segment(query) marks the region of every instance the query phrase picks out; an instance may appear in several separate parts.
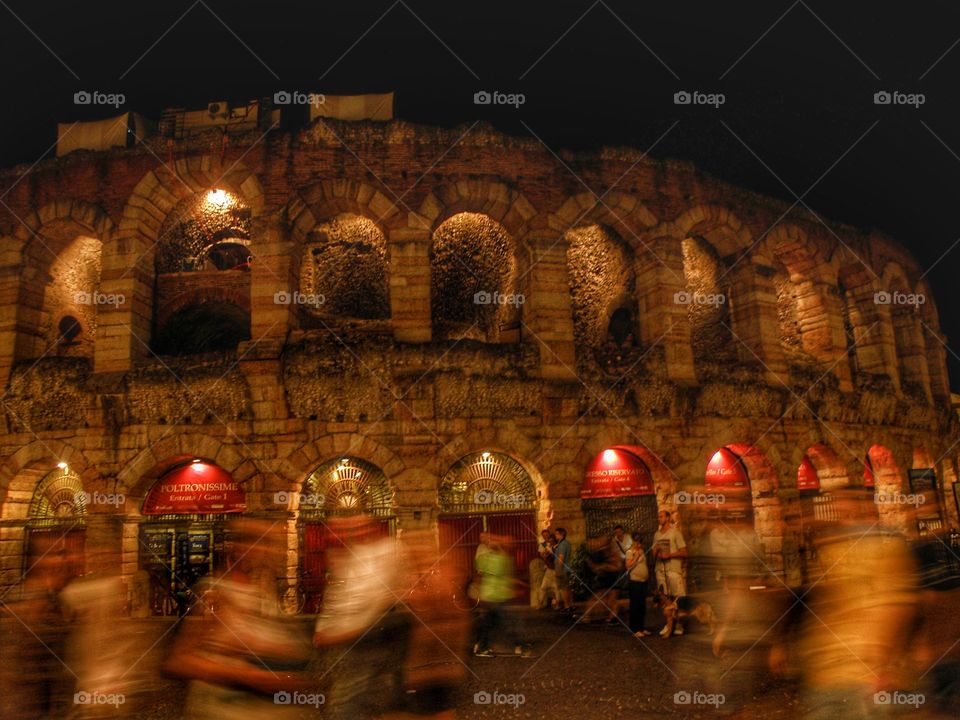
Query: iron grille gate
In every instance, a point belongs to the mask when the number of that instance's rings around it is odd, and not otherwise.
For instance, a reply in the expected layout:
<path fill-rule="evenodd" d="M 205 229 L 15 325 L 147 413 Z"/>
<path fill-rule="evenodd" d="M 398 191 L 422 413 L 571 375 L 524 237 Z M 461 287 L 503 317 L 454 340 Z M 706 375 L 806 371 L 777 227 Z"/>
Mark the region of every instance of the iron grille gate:
<path fill-rule="evenodd" d="M 628 535 L 638 530 L 643 536 L 644 549 L 649 550 L 652 544 L 653 536 L 658 528 L 656 495 L 638 495 L 633 496 L 610 498 L 592 498 L 582 500 L 582 510 L 585 518 L 587 537 L 594 537 L 611 533 L 614 527 L 621 524 Z"/>

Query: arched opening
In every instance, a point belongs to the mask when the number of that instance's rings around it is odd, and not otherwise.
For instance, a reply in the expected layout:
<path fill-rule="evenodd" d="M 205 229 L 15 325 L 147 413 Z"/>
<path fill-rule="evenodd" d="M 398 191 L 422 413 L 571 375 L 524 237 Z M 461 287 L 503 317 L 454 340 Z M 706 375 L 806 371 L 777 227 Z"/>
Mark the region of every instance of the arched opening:
<path fill-rule="evenodd" d="M 726 277 L 724 264 L 714 247 L 702 237 L 694 235 L 682 240 L 683 267 L 685 284 L 685 292 L 677 294 L 676 301 L 687 305 L 691 329 L 691 339 L 695 362 L 719 365 L 737 361 L 737 347 L 733 336 L 730 309 L 730 280 Z"/>
<path fill-rule="evenodd" d="M 158 354 L 181 355 L 234 349 L 238 343 L 250 339 L 250 274 L 252 255 L 250 248 L 250 211 L 235 194 L 221 188 L 214 188 L 204 193 L 197 193 L 180 201 L 169 214 L 161 226 L 155 253 L 155 271 L 153 349 Z"/>
<path fill-rule="evenodd" d="M 157 332 L 154 347 L 155 352 L 160 355 L 183 355 L 234 350 L 238 343 L 250 339 L 250 313 L 232 302 L 216 301 L 209 301 L 183 307 L 171 315 Z"/>
<path fill-rule="evenodd" d="M 333 517 L 367 515 L 374 519 L 374 532 L 381 537 L 396 535 L 396 521 L 393 504 L 393 491 L 386 476 L 378 466 L 355 457 L 347 456 L 325 461 L 306 477 L 295 505 L 297 509 L 300 558 L 298 583 L 295 589 L 297 611 L 312 613 L 318 612 L 327 583 L 328 551 L 344 546 L 336 534 L 330 531 L 326 521 Z M 294 605 L 292 592 L 288 604 Z"/>
<path fill-rule="evenodd" d="M 908 473 L 910 495 L 916 508 L 916 530 L 920 537 L 942 533 L 945 528 L 944 515 L 940 499 L 940 495 L 943 486 L 937 472 L 933 456 L 926 448 L 918 447 L 913 450 L 912 466 Z M 940 559 L 945 563 L 949 560 L 945 552 Z"/>
<path fill-rule="evenodd" d="M 626 369 L 634 365 L 640 354 L 640 334 L 635 261 L 633 250 L 612 230 L 598 224 L 570 230 L 567 234 L 568 246 L 567 261 L 571 287 L 571 298 L 577 347 L 589 352 L 577 354 L 579 363 L 593 359 L 601 370 L 620 375 Z"/>
<path fill-rule="evenodd" d="M 389 291 L 388 253 L 385 236 L 376 223 L 366 217 L 345 213 L 316 226 L 309 234 L 301 252 L 299 284 L 302 300 L 296 304 L 303 327 L 322 326 L 326 323 L 311 323 L 312 319 L 323 318 L 327 320 L 338 318 L 369 321 L 389 319 L 391 314 Z"/>
<path fill-rule="evenodd" d="M 514 550 L 514 558 L 517 569 L 524 573 L 531 561 L 537 557 L 537 548 L 540 539 L 536 516 L 538 499 L 533 479 L 520 463 L 508 455 L 499 452 L 483 451 L 464 456 L 450 468 L 441 481 L 439 492 L 439 533 L 441 547 L 447 549 L 455 559 L 455 566 L 468 576 L 472 576 L 475 554 L 480 541 L 480 533 L 485 531 L 511 538 Z"/>
<path fill-rule="evenodd" d="M 85 519 L 89 498 L 78 475 L 62 462 L 57 468 L 45 474 L 37 485 L 30 502 L 27 514 L 27 540 L 21 577 L 27 577 L 33 568 L 41 559 L 41 555 L 48 552 L 56 545 L 57 551 L 62 551 L 68 577 L 80 577 L 84 572 Z"/>
<path fill-rule="evenodd" d="M 584 516 L 587 538 L 607 535 L 618 525 L 622 526 L 628 535 L 637 530 L 643 535 L 644 548 L 651 548 L 653 535 L 657 529 L 657 500 L 655 483 L 648 464 L 644 461 L 645 449 L 635 446 L 617 445 L 604 449 L 586 466 L 581 493 L 581 509 Z"/>
<path fill-rule="evenodd" d="M 15 353 L 16 360 L 63 356 L 92 358 L 97 325 L 97 312 L 100 306 L 110 303 L 117 304 L 119 299 L 99 293 L 101 270 L 101 241 L 87 235 L 72 221 L 59 220 L 47 224 L 24 246 L 17 307 L 19 321 Z M 65 328 L 60 325 L 65 316 L 73 317 L 76 323 Z M 71 332 L 80 327 L 86 332 Z M 64 330 L 73 334 L 69 337 L 65 336 Z"/>
<path fill-rule="evenodd" d="M 946 362 L 946 342 L 940 331 L 940 323 L 937 308 L 930 290 L 926 283 L 922 283 L 918 288 L 918 298 L 924 299 L 919 304 L 919 319 L 932 397 L 942 403 L 948 402 L 950 397 L 950 390 Z"/>
<path fill-rule="evenodd" d="M 441 339 L 473 339 L 491 342 L 505 342 L 518 341 L 522 306 L 524 301 L 516 286 L 518 274 L 515 243 L 503 226 L 486 215 L 470 212 L 461 212 L 444 221 L 434 232 L 431 247 L 431 309 L 434 337 Z"/>
<path fill-rule="evenodd" d="M 141 510 L 143 517 L 139 530 L 139 567 L 148 573 L 150 588 L 149 606 L 153 615 L 184 615 L 196 600 L 192 589 L 202 577 L 224 571 L 227 567 L 230 552 L 227 526 L 231 518 L 240 517 L 246 510 L 245 491 L 229 472 L 209 460 L 193 456 L 180 456 L 166 461 L 163 469 L 146 494 Z"/>
<path fill-rule="evenodd" d="M 834 523 L 842 520 L 834 492 L 849 487 L 851 483 L 846 467 L 831 447 L 822 442 L 809 447 L 797 469 L 797 488 L 799 496 L 799 524 L 796 537 L 801 566 L 801 574 L 804 582 L 808 581 L 816 574 L 817 562 L 813 537 L 813 533 L 818 523 Z"/>

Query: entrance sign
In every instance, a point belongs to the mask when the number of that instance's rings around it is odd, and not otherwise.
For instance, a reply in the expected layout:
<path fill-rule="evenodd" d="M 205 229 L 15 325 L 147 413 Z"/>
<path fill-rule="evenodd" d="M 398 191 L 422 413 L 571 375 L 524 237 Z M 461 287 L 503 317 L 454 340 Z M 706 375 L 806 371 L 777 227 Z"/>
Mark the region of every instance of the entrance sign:
<path fill-rule="evenodd" d="M 649 469 L 638 453 L 630 446 L 613 446 L 604 450 L 595 457 L 586 468 L 581 494 L 581 498 L 605 498 L 655 494 L 654 482 Z"/>
<path fill-rule="evenodd" d="M 724 446 L 716 451 L 708 464 L 705 476 L 705 483 L 707 487 L 740 488 L 749 488 L 749 479 L 745 465 L 739 456 Z"/>
<path fill-rule="evenodd" d="M 801 491 L 808 490 L 820 490 L 820 483 L 817 471 L 809 457 L 805 454 L 798 470 L 797 489 Z"/>
<path fill-rule="evenodd" d="M 155 482 L 144 502 L 143 515 L 241 513 L 246 511 L 245 492 L 227 471 L 215 465 L 201 461 L 195 461 L 172 469 Z"/>

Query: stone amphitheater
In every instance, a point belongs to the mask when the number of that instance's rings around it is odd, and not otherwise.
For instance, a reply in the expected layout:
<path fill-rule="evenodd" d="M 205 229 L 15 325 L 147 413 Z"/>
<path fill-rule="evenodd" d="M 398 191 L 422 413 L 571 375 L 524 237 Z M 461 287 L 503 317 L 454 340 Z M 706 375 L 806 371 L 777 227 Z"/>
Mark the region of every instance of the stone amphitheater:
<path fill-rule="evenodd" d="M 919 513 L 900 502 L 877 502 L 878 521 L 913 534 L 957 525 L 958 423 L 953 413 L 936 303 L 917 263 L 902 243 L 730 185 L 681 162 L 655 160 L 627 147 L 557 155 L 535 140 L 506 136 L 485 125 L 447 129 L 405 123 L 320 120 L 300 129 L 147 136 L 131 147 L 78 151 L 0 174 L 0 373 L 0 586 L 14 585 L 30 565 L 33 536 L 54 532 L 69 538 L 84 569 L 118 571 L 131 588 L 131 608 L 143 612 L 146 582 L 172 589 L 221 565 L 226 521 L 238 512 L 283 522 L 289 539 L 281 591 L 291 597 L 304 576 L 323 571 L 324 519 L 361 508 L 374 514 L 388 533 L 427 528 L 468 561 L 481 528 L 506 528 L 534 539 L 537 528 L 565 526 L 577 542 L 620 521 L 651 533 L 657 507 L 674 510 L 685 528 L 684 491 L 717 489 L 718 461 L 737 477 L 769 568 L 794 584 L 803 581 L 804 519 L 825 511 L 831 491 L 847 487 L 925 497 Z M 651 487 L 587 492 L 587 469 L 611 449 L 626 473 L 644 474 Z M 193 466 L 213 474 L 216 497 L 183 476 Z"/>

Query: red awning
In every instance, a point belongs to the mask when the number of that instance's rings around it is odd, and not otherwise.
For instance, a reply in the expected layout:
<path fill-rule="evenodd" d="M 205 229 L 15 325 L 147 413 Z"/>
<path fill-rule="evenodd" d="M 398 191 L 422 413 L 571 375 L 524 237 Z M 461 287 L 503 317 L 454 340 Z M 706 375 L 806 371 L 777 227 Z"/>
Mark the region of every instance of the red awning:
<path fill-rule="evenodd" d="M 798 490 L 820 490 L 820 483 L 817 471 L 809 457 L 806 454 L 803 458 L 798 470 L 797 487 Z"/>
<path fill-rule="evenodd" d="M 170 470 L 154 483 L 143 504 L 143 515 L 180 514 L 213 514 L 246 512 L 245 492 L 226 470 L 210 463 L 195 461 Z"/>
<path fill-rule="evenodd" d="M 581 498 L 604 498 L 656 494 L 652 476 L 646 464 L 632 446 L 613 446 L 604 450 L 596 456 L 586 468 L 581 494 Z"/>
<path fill-rule="evenodd" d="M 741 458 L 729 449 L 725 447 L 716 451 L 708 464 L 705 476 L 706 487 L 741 488 L 749 488 L 749 480 L 746 468 Z"/>

